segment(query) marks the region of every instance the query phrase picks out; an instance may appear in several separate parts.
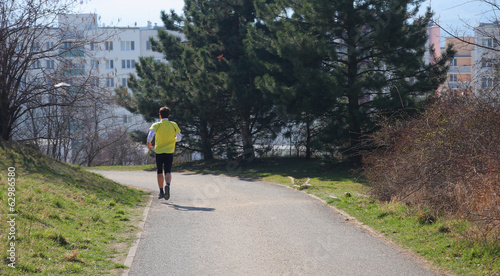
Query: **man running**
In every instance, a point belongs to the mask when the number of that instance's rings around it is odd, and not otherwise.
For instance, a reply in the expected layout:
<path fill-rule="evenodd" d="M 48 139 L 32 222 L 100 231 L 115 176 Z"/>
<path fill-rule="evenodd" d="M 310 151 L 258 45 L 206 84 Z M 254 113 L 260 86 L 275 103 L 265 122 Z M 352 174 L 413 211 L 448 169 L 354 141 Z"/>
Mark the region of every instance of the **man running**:
<path fill-rule="evenodd" d="M 170 113 L 170 109 L 167 107 L 160 107 L 159 114 L 160 122 L 155 123 L 150 127 L 147 139 L 147 145 L 150 150 L 153 147 L 151 143 L 155 136 L 155 147 L 158 185 L 160 190 L 159 199 L 164 198 L 168 200 L 170 196 L 171 170 L 173 161 L 173 154 L 175 150 L 175 143 L 181 141 L 182 137 L 180 130 L 177 124 L 168 120 Z M 165 192 L 163 188 L 165 180 Z"/>

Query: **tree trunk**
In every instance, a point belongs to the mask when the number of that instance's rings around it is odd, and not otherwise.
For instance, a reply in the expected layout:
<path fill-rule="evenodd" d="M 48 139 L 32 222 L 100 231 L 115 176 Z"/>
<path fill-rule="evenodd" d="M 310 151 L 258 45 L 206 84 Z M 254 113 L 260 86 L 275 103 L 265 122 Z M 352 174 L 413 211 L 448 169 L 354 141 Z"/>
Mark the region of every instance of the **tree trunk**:
<path fill-rule="evenodd" d="M 204 160 L 213 160 L 214 158 L 214 157 L 211 144 L 209 141 L 204 141 L 202 145 L 202 152 Z"/>
<path fill-rule="evenodd" d="M 214 158 L 213 151 L 208 128 L 208 122 L 203 120 L 202 120 L 200 124 L 200 133 L 201 143 L 203 158 L 205 160 L 213 160 Z"/>
<path fill-rule="evenodd" d="M 358 101 L 358 97 L 354 96 L 349 96 L 349 104 L 348 108 L 350 120 L 349 118 L 349 139 L 350 143 L 349 154 L 349 159 L 353 165 L 361 165 L 361 155 L 359 151 L 361 143 L 361 127 L 359 123 L 360 121 L 360 112 L 359 108 L 360 108 Z"/>
<path fill-rule="evenodd" d="M 352 9 L 348 9 L 344 15 L 347 28 L 346 44 L 352 46 L 347 48 L 347 77 L 346 94 L 348 98 L 349 129 L 349 140 L 350 144 L 349 153 L 349 157 L 350 161 L 358 166 L 361 162 L 361 157 L 359 153 L 359 148 L 361 135 L 360 114 L 360 108 L 359 101 L 362 94 L 359 86 L 356 80 L 358 79 L 359 61 L 359 56 L 358 49 L 353 46 L 358 44 L 358 35 L 356 27 L 357 22 L 353 21 L 350 15 L 354 12 L 354 1 L 352 1 Z"/>
<path fill-rule="evenodd" d="M 312 116 L 310 116 L 306 115 L 306 152 L 305 157 L 306 159 L 310 159 L 312 157 L 311 140 L 312 136 L 311 132 L 312 122 Z"/>
<path fill-rule="evenodd" d="M 255 152 L 252 139 L 252 136 L 249 124 L 249 116 L 244 116 L 243 114 L 242 119 L 241 126 L 241 132 L 243 147 L 243 162 L 246 163 L 250 163 L 254 160 L 255 156 Z"/>
<path fill-rule="evenodd" d="M 9 141 L 11 137 L 10 136 L 11 132 L 12 132 L 10 127 L 8 126 L 10 125 L 6 122 L 2 122 L 2 125 L 0 129 L 1 135 L 2 140 Z"/>
<path fill-rule="evenodd" d="M 10 119 L 11 117 L 8 111 L 8 102 L 6 107 L 4 103 L 2 103 L 2 107 L 0 113 L 0 135 L 2 139 L 2 140 L 9 141 L 11 137 L 12 129 L 12 127 L 10 123 Z"/>

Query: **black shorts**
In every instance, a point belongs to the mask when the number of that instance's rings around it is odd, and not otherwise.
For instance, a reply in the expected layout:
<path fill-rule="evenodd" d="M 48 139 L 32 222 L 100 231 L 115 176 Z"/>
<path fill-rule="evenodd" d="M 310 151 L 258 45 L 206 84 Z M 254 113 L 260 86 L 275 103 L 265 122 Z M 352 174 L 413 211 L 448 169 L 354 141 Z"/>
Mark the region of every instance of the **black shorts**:
<path fill-rule="evenodd" d="M 160 153 L 162 154 L 156 154 L 156 158 L 157 174 L 162 174 L 164 170 L 165 172 L 166 173 L 171 173 L 171 171 L 173 160 L 173 153 L 169 154 L 165 153 Z"/>

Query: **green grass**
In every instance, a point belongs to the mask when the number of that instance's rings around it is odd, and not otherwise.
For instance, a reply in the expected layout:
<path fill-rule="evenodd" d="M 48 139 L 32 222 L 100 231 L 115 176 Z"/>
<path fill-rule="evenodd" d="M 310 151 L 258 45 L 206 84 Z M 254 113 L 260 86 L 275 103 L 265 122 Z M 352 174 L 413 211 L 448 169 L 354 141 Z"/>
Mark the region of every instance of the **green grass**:
<path fill-rule="evenodd" d="M 205 174 L 223 174 L 248 179 L 260 180 L 283 184 L 317 196 L 336 208 L 340 209 L 404 247 L 427 259 L 436 267 L 443 271 L 461 275 L 500 275 L 500 242 L 498 238 L 482 239 L 473 236 L 477 226 L 467 221 L 440 217 L 430 217 L 430 211 L 397 203 L 382 203 L 369 197 L 369 187 L 359 173 L 341 165 L 331 165 L 327 162 L 318 160 L 282 159 L 262 159 L 247 165 L 241 165 L 225 161 L 201 162 L 193 162 L 176 165 L 173 170 L 180 171 L 187 171 Z M 311 186 L 303 186 L 308 179 Z M 289 176 L 294 178 L 294 185 Z"/>
<path fill-rule="evenodd" d="M 120 185 L 95 174 L 90 173 L 79 167 L 55 161 L 41 155 L 31 148 L 14 143 L 0 143 L 0 196 L 3 202 L 0 212 L 2 219 L 12 212 L 8 208 L 8 167 L 15 167 L 15 198 L 16 230 L 15 235 L 9 235 L 9 225 L 4 222 L 0 223 L 0 263 L 0 275 L 64 275 L 68 274 L 87 275 L 119 275 L 123 269 L 123 261 L 130 245 L 135 238 L 134 234 L 147 197 L 145 192 Z M 7 251 L 10 247 L 8 236 L 15 236 L 15 269 L 7 266 L 11 261 L 7 258 Z"/>

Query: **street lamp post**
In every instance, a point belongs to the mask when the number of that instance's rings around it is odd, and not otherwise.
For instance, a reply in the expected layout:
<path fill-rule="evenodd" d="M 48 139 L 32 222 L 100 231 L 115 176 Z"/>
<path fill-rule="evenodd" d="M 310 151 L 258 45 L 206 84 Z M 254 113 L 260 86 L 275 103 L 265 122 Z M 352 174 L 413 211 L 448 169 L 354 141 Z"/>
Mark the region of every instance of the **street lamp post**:
<path fill-rule="evenodd" d="M 61 124 L 62 129 L 68 132 L 65 137 L 59 137 L 56 139 L 61 140 L 57 143 L 59 146 L 59 158 L 67 162 L 69 161 L 68 156 L 71 146 L 67 144 L 68 140 L 67 140 L 70 135 L 70 122 L 68 118 L 69 115 L 68 106 L 66 106 L 68 103 L 68 95 L 67 90 L 73 85 L 63 82 L 61 82 L 54 85 L 54 89 L 55 88 L 60 91 L 62 98 L 62 104 L 61 109 L 56 110 L 56 115 L 57 117 L 61 116 Z"/>

